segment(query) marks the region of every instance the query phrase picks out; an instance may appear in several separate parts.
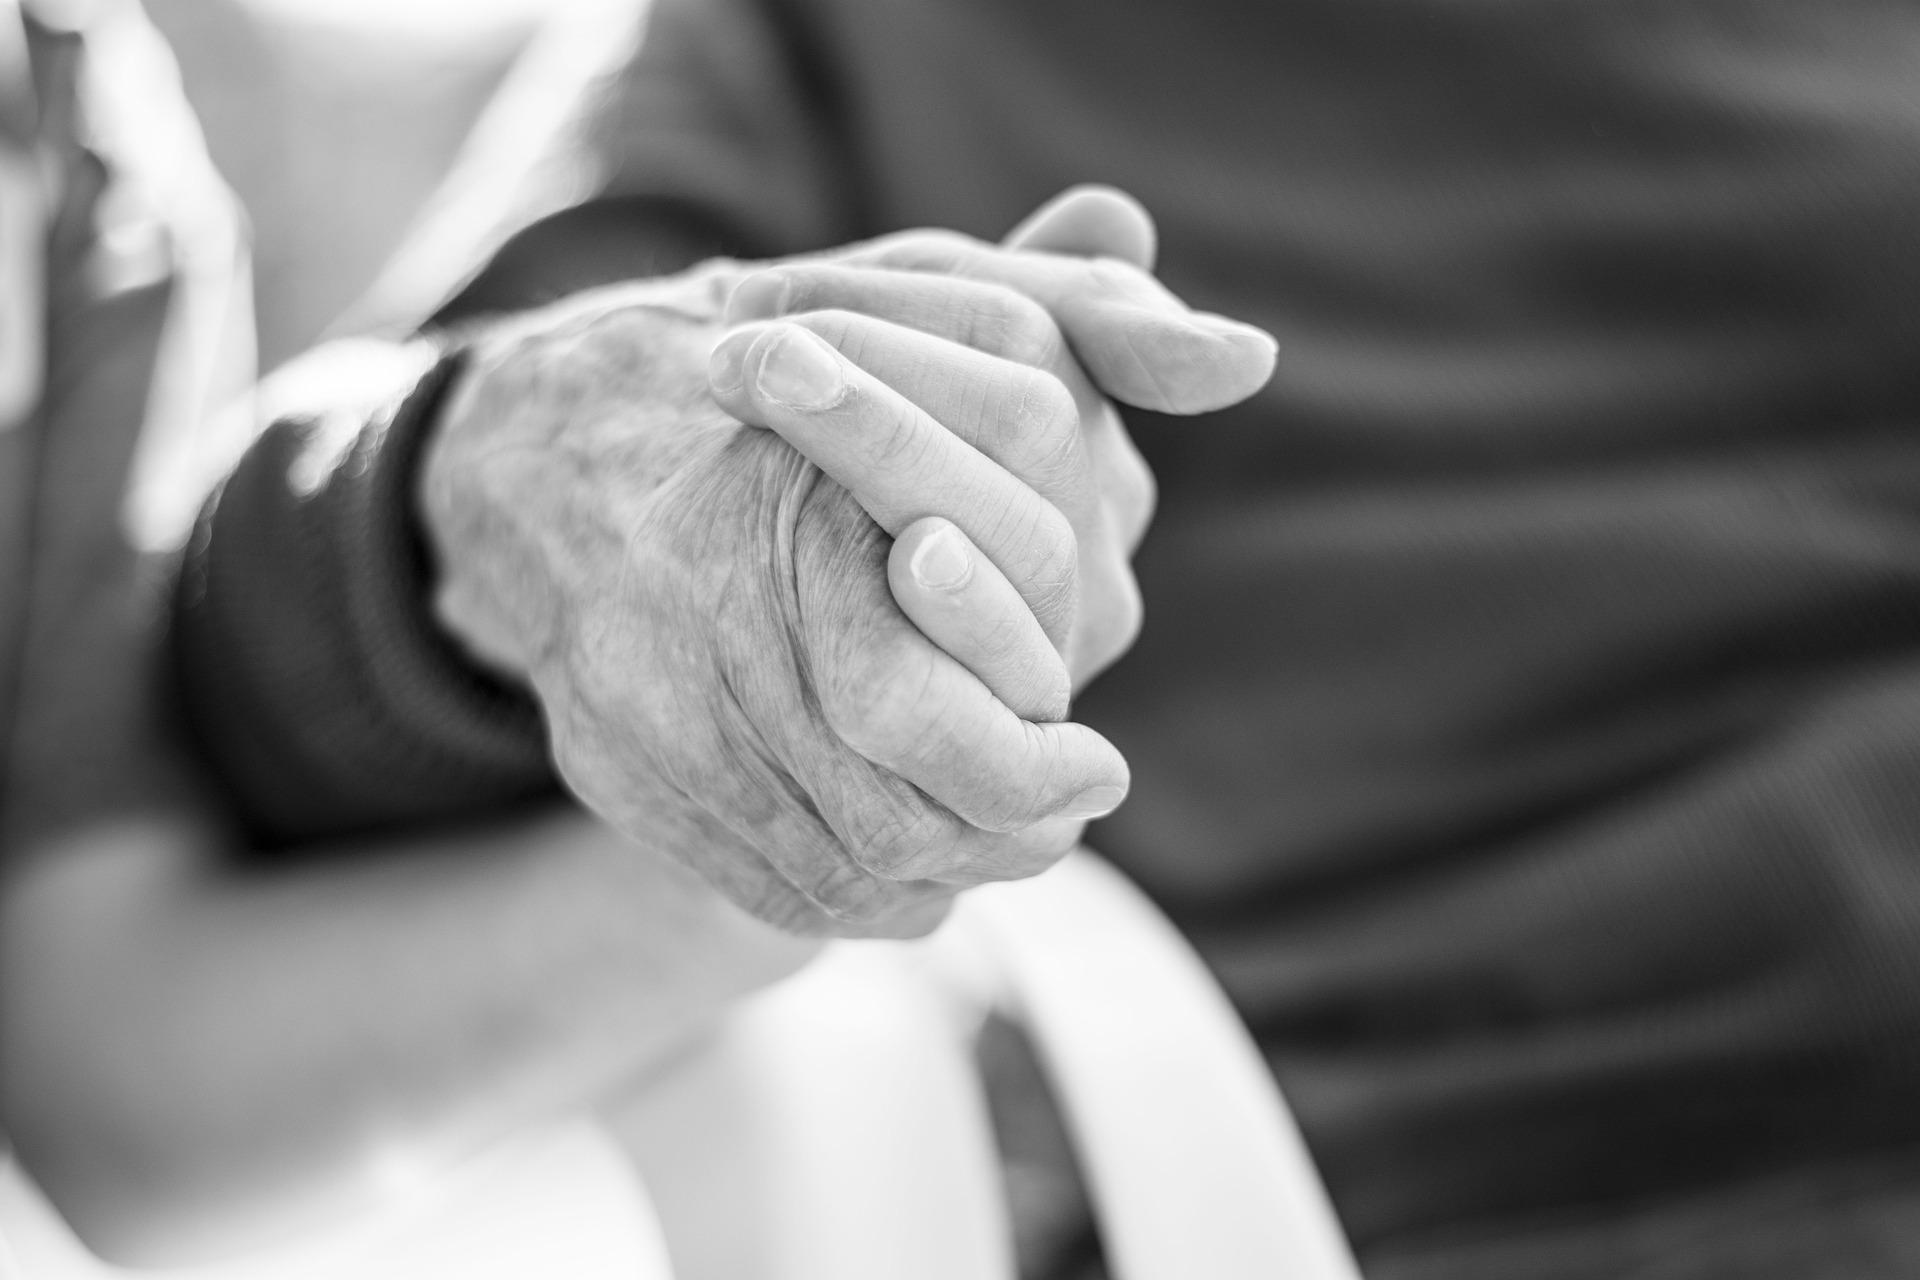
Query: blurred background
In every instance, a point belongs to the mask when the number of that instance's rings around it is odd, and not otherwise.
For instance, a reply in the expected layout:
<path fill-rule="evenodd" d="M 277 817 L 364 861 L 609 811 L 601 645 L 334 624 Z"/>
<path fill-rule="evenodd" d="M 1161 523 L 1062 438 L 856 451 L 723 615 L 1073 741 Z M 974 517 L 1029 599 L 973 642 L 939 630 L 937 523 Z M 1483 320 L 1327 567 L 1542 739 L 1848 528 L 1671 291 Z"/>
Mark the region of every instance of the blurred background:
<path fill-rule="evenodd" d="M 306 347 L 365 289 L 452 163 L 474 119 L 552 5 L 546 0 L 144 0 L 149 14 L 173 45 L 191 102 L 200 115 L 212 156 L 244 204 L 252 223 L 260 365 L 264 372 Z"/>

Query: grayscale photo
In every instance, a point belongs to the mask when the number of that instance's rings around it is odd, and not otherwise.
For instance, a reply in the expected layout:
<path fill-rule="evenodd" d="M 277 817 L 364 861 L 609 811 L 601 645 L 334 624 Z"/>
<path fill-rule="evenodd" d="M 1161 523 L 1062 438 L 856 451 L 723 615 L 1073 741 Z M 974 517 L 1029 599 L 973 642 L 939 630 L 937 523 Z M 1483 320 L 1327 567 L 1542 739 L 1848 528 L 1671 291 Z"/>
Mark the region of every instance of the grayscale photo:
<path fill-rule="evenodd" d="M 1920 4 L 1866 0 L 0 0 L 0 1280 L 1909 1280 L 1920 1275 Z"/>

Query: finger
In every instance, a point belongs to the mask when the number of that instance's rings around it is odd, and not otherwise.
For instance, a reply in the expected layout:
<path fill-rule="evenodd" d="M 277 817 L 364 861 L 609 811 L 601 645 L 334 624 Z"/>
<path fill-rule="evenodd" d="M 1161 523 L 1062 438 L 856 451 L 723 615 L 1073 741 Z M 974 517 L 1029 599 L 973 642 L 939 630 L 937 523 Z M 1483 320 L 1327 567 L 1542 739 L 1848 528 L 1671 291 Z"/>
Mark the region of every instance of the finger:
<path fill-rule="evenodd" d="M 1128 540 L 1137 538 L 1150 506 L 1151 480 L 1107 402 L 1088 391 L 1097 430 L 1091 438 L 1080 432 L 1080 407 L 1061 381 L 1024 366 L 865 315 L 840 310 L 797 315 L 793 321 L 824 337 L 842 353 L 1025 482 L 1068 518 L 1076 539 L 1077 598 L 1071 626 L 1063 637 L 1050 616 L 1042 616 L 1048 634 L 1063 639 L 1069 671 L 1076 683 L 1091 678 L 1125 651 L 1138 631 L 1141 609 L 1138 589 L 1127 561 Z M 1030 302 L 996 286 L 983 286 L 988 294 L 1014 297 L 1027 312 L 1038 314 L 1039 334 L 1055 334 L 1054 348 L 1077 379 L 1078 369 L 1065 355 L 1050 321 Z M 1097 478 L 1088 445 L 1102 446 L 1105 474 Z M 1030 353 L 1045 343 L 1038 339 L 1025 344 Z M 902 273 L 866 272 L 875 278 Z"/>
<path fill-rule="evenodd" d="M 1089 776 L 1078 778 L 1057 767 L 1051 776 L 1023 765 L 1008 743 L 1018 745 L 1020 721 L 974 677 L 928 640 L 895 605 L 881 565 L 888 553 L 877 528 L 864 520 L 847 490 L 821 482 L 799 510 L 795 527 L 791 616 L 799 623 L 796 650 L 808 655 L 805 671 L 809 717 L 755 715 L 774 758 L 783 761 L 811 813 L 830 826 L 858 865 L 884 876 L 962 884 L 1036 874 L 1066 854 L 1078 837 L 1085 818 L 1044 816 L 1069 809 L 1076 781 L 1126 785 L 1125 765 L 1095 736 Z M 985 711 L 985 730 L 891 718 L 926 704 L 915 693 L 937 692 L 944 682 Z M 896 744 L 945 732 L 948 746 L 914 766 Z M 969 818 L 1014 830 L 984 829 Z"/>
<path fill-rule="evenodd" d="M 812 806 L 794 803 L 772 786 L 762 793 L 775 803 L 732 809 L 735 814 L 756 814 L 739 832 L 727 829 L 711 813 L 698 815 L 706 829 L 684 859 L 727 897 L 760 918 L 790 932 L 814 936 L 873 937 L 912 937 L 927 933 L 945 917 L 958 884 L 909 875 L 888 875 L 865 866 Z M 648 838 L 657 838 L 658 822 L 643 828 Z M 946 826 L 965 827 L 957 818 L 943 814 Z M 922 796 L 915 799 L 932 811 Z"/>
<path fill-rule="evenodd" d="M 790 757 L 794 780 L 809 798 L 804 812 L 765 834 L 769 861 L 782 869 L 786 879 L 807 883 L 809 893 L 829 903 L 842 923 L 866 918 L 890 899 L 868 879 L 895 881 L 932 896 L 935 886 L 958 887 L 1037 874 L 1057 862 L 1081 839 L 1086 817 L 1050 817 L 1004 832 L 974 826 L 908 779 L 863 757 L 833 734 L 832 750 L 807 750 Z"/>
<path fill-rule="evenodd" d="M 1091 728 L 1075 723 L 1037 724 L 1020 719 L 967 670 L 901 620 L 899 633 L 889 636 L 860 635 L 853 644 L 836 635 L 813 647 L 821 711 L 837 736 L 861 756 L 924 791 L 968 824 L 989 832 L 1014 832 L 1048 819 L 1089 819 L 1110 812 L 1124 797 L 1130 781 L 1124 757 Z M 903 874 L 900 864 L 875 866 L 886 874 Z M 909 863 L 914 875 L 933 874 L 919 863 Z"/>
<path fill-rule="evenodd" d="M 1053 317 L 1035 300 L 1007 285 L 952 276 L 822 261 L 783 263 L 744 278 L 733 290 L 724 315 L 729 325 L 830 310 L 860 313 L 1084 383 L 1085 379 Z"/>
<path fill-rule="evenodd" d="M 1103 489 L 1089 464 L 1079 420 L 1110 416 L 1110 408 L 1086 378 L 1050 315 L 1030 298 L 1003 285 L 915 273 L 821 263 L 783 265 L 748 278 L 737 287 L 726 311 L 730 323 L 790 316 L 809 327 L 1056 503 L 1084 534 Z M 999 403 L 1057 395 L 1052 388 L 897 333 L 900 328 L 1051 374 L 1073 399 L 1073 421 L 1057 408 L 1051 431 L 1032 431 L 1004 416 L 983 417 L 974 388 L 1004 384 Z M 1049 485 L 1048 470 L 1071 472 L 1072 485 Z M 1120 429 L 1116 419 L 1099 425 Z"/>
<path fill-rule="evenodd" d="M 1053 198 L 1020 223 L 1002 242 L 1006 247 L 1094 257 L 1112 257 L 1151 272 L 1157 253 L 1157 230 L 1151 216 L 1139 201 L 1114 187 L 1090 184 L 1073 187 Z"/>
<path fill-rule="evenodd" d="M 729 813 L 755 815 L 734 831 L 708 811 L 684 814 L 678 823 L 661 823 L 662 805 L 638 822 L 639 834 L 657 844 L 664 825 L 697 826 L 697 837 L 676 841 L 673 851 L 728 898 L 754 915 L 788 932 L 811 936 L 912 937 L 932 930 L 946 914 L 957 885 L 909 876 L 888 876 L 864 867 L 811 806 L 791 803 L 777 787 L 768 786 L 762 796 L 781 797 L 771 805 L 729 806 Z"/>
<path fill-rule="evenodd" d="M 956 525 L 938 517 L 928 517 L 910 524 L 895 541 L 889 560 L 889 581 L 895 602 L 929 640 L 965 667 L 1020 719 L 1041 722 L 1060 721 L 1066 716 L 1072 689 L 1066 666 L 1020 595 Z"/>
<path fill-rule="evenodd" d="M 1111 511 L 1116 545 L 1123 559 L 1136 548 L 1150 522 L 1154 504 L 1154 478 L 1109 401 L 1092 386 L 1050 315 L 1027 295 L 1005 285 L 953 277 L 824 262 L 783 264 L 745 278 L 734 291 L 726 312 L 730 324 L 831 310 L 859 313 L 968 346 L 988 354 L 1044 370 L 1058 378 L 1074 398 L 1095 491 Z M 1098 573 L 1092 554 L 1091 517 L 1071 497 L 1048 493 L 1073 521 L 1081 539 L 1081 574 Z M 1026 478 L 1017 459 L 997 457 L 1009 469 Z"/>
<path fill-rule="evenodd" d="M 878 871 L 888 867 L 907 884 L 956 890 L 987 883 L 1027 878 L 1049 869 L 1081 842 L 1088 820 L 1068 818 L 1048 819 L 1010 833 L 984 832 L 948 815 L 949 826 L 935 829 L 930 838 L 908 841 L 884 838 L 862 845 L 863 859 Z"/>
<path fill-rule="evenodd" d="M 1049 817 L 1009 831 L 987 830 L 969 823 L 908 779 L 859 755 L 836 738 L 838 753 L 811 753 L 796 759 L 794 777 L 810 798 L 810 805 L 838 838 L 840 859 L 851 859 L 860 876 L 870 875 L 930 890 L 931 886 L 959 887 L 1038 874 L 1054 864 L 1080 840 L 1087 818 Z M 849 906 L 843 895 L 869 896 L 870 887 L 851 874 L 840 880 L 809 881 L 843 911 Z M 783 867 L 790 856 L 783 850 L 774 855 Z"/>
<path fill-rule="evenodd" d="M 848 490 L 876 522 L 892 536 L 924 516 L 943 515 L 961 527 L 1012 582 L 1056 646 L 1070 633 L 1077 599 L 1077 541 L 1066 516 L 1031 487 L 898 392 L 798 324 L 748 326 L 729 334 L 715 349 L 708 376 L 719 404 L 743 421 L 771 429 Z"/>
<path fill-rule="evenodd" d="M 1110 403 L 1088 390 L 1092 430 L 1081 431 L 1081 405 L 1059 379 L 930 335 L 850 312 L 821 310 L 792 318 L 1009 470 L 1067 517 L 1076 539 L 1077 599 L 1063 650 L 1074 682 L 1083 684 L 1128 649 L 1140 626 L 1141 602 L 1128 560 L 1129 545 L 1137 540 L 1150 510 L 1152 483 Z M 1068 357 L 1066 367 L 1078 379 L 1077 365 Z"/>
<path fill-rule="evenodd" d="M 1168 413 L 1191 414 L 1215 410 L 1247 398 L 1265 384 L 1273 372 L 1277 343 L 1261 329 L 1215 315 L 1190 310 L 1142 269 L 1111 257 L 1087 258 L 995 247 L 954 234 L 915 232 L 856 247 L 837 259 L 848 264 L 946 274 L 1007 285 L 1031 296 L 1055 317 L 1074 351 L 1102 391 L 1132 405 Z"/>
<path fill-rule="evenodd" d="M 735 796 L 721 808 L 732 817 L 733 826 L 702 809 L 681 820 L 699 827 L 699 838 L 684 842 L 688 862 L 734 902 L 790 933 L 839 936 L 917 936 L 947 916 L 954 886 L 911 875 L 888 875 L 865 864 L 813 805 L 799 803 L 773 778 L 760 779 L 756 796 Z M 651 840 L 659 837 L 659 818 L 646 828 Z M 956 817 L 942 816 L 949 827 L 965 827 Z M 922 795 L 913 801 L 937 813 Z"/>
<path fill-rule="evenodd" d="M 837 310 L 795 316 L 792 322 L 823 338 L 838 352 L 1076 519 L 1098 501 L 1080 431 L 1079 406 L 1064 383 L 1044 370 L 863 314 Z"/>
<path fill-rule="evenodd" d="M 1044 872 L 1082 842 L 1087 819 L 1048 819 L 1014 833 L 990 837 L 969 848 L 964 858 L 948 859 L 942 864 L 929 863 L 922 872 L 927 878 L 913 883 L 939 883 L 959 889 L 981 884 L 1026 878 Z M 918 871 L 910 862 L 907 870 Z"/>
<path fill-rule="evenodd" d="M 886 876 L 861 867 L 814 806 L 796 800 L 771 762 L 749 754 L 735 771 L 696 767 L 695 776 L 675 776 L 685 762 L 677 757 L 655 762 L 665 766 L 658 774 L 634 769 L 625 720 L 602 702 L 550 701 L 550 746 L 557 769 L 572 794 L 609 825 L 680 860 L 743 910 L 788 932 L 817 936 L 906 936 L 932 928 L 944 914 L 955 886 L 910 877 Z M 852 759 L 822 726 L 815 731 Z M 946 815 L 948 825 L 964 825 Z"/>

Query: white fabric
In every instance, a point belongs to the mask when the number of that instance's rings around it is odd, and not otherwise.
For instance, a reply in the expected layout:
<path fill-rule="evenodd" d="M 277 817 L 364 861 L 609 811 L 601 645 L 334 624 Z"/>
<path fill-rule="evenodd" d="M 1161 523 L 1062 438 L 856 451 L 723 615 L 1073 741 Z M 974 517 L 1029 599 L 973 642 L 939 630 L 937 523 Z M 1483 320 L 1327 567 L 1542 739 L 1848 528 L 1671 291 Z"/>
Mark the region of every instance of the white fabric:
<path fill-rule="evenodd" d="M 470 280 L 514 232 L 575 202 L 597 185 L 599 174 L 578 133 L 585 114 L 605 84 L 623 66 L 643 35 L 651 0 L 558 0 L 475 124 L 451 170 L 374 283 L 330 328 L 330 336 L 405 335 L 421 324 Z"/>
<path fill-rule="evenodd" d="M 970 1050 L 979 1012 L 955 1005 L 928 968 L 922 946 L 837 944 L 799 975 L 745 1002 L 713 1039 L 611 1116 L 618 1135 L 640 1165 L 683 1280 L 1014 1280 L 1011 1239 L 985 1102 Z"/>
<path fill-rule="evenodd" d="M 838 943 L 807 971 L 743 1003 L 717 1032 L 601 1125 L 584 1119 L 529 1136 L 356 1224 L 242 1261 L 157 1274 L 164 1280 L 320 1280 L 320 1276 L 464 1280 L 553 1275 L 592 1280 L 1012 1280 L 1013 1267 L 1004 1200 L 970 1039 L 991 1006 L 1023 1019 L 1039 1046 L 1084 1161 L 1115 1280 L 1358 1280 L 1358 1271 L 1292 1122 L 1248 1035 L 1193 952 L 1136 888 L 1084 851 L 1038 879 L 972 891 L 946 927 L 924 943 Z M 0 1167 L 0 1236 L 13 1245 L 26 1280 L 129 1280 L 130 1273 L 92 1259 L 16 1166 Z"/>
<path fill-rule="evenodd" d="M 123 515 L 127 532 L 137 546 L 161 550 L 183 543 L 204 495 L 236 459 L 246 440 L 217 440 L 208 433 L 216 411 L 246 393 L 257 373 L 250 252 L 241 206 L 213 165 L 169 47 L 135 0 L 96 0 L 74 16 L 86 44 L 81 104 L 93 147 L 108 164 L 112 184 L 101 200 L 96 286 L 108 292 L 173 275 L 174 285 Z"/>
<path fill-rule="evenodd" d="M 392 1203 L 349 1223 L 240 1258 L 198 1266 L 148 1270 L 117 1267 L 91 1255 L 15 1161 L 0 1162 L 0 1242 L 11 1249 L 21 1280 L 433 1280 L 522 1280 L 543 1275 L 578 1280 L 669 1280 L 669 1270 L 658 1226 L 626 1158 L 598 1125 L 576 1120 L 524 1135 L 451 1174 L 394 1196 Z M 0 1258 L 0 1280 L 9 1276 Z"/>

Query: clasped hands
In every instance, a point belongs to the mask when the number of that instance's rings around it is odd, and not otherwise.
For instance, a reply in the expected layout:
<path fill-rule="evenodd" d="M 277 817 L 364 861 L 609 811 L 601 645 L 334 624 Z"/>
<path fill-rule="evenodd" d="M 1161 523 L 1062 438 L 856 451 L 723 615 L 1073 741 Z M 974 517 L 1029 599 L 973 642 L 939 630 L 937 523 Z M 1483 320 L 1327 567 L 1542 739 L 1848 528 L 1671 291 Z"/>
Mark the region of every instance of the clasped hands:
<path fill-rule="evenodd" d="M 579 798 L 618 829 L 685 862 L 748 911 L 794 932 L 905 936 L 932 928 L 961 887 L 1043 870 L 1126 795 L 1128 767 L 1110 742 L 1067 718 L 1071 694 L 1131 644 L 1141 613 L 1129 559 L 1151 517 L 1153 481 L 1108 398 L 1168 413 L 1200 413 L 1245 399 L 1271 375 L 1274 343 L 1258 329 L 1189 310 L 1150 276 L 1154 229 L 1138 205 L 1112 191 L 1084 187 L 1057 198 L 998 247 L 947 232 L 908 232 L 831 253 L 768 263 L 714 262 L 673 277 L 599 289 L 504 322 L 481 339 L 426 454 L 421 493 L 440 564 L 439 615 L 476 655 L 530 682 L 545 708 L 557 769 Z"/>

